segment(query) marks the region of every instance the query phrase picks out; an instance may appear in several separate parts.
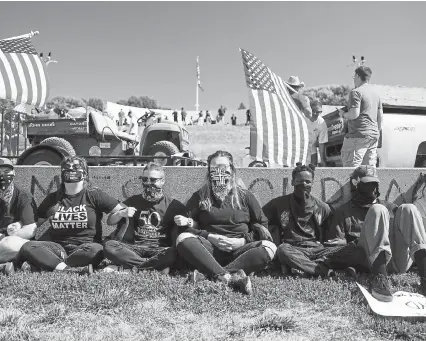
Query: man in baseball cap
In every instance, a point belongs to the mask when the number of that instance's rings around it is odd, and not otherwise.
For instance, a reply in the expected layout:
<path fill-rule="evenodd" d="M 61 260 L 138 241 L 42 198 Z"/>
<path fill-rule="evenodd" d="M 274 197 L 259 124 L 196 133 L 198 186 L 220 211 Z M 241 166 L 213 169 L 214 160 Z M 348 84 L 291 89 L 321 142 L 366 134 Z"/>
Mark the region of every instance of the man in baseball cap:
<path fill-rule="evenodd" d="M 390 289 L 387 273 L 405 273 L 411 266 L 414 260 L 417 264 L 421 281 L 421 292 L 426 295 L 426 233 L 420 213 L 414 204 L 403 204 L 399 206 L 379 198 L 379 180 L 376 167 L 367 165 L 362 165 L 354 170 L 350 177 L 352 196 L 350 200 L 335 211 L 326 236 L 327 241 L 325 245 L 330 245 L 348 244 L 336 253 L 329 255 L 326 264 L 334 269 L 345 268 L 369 272 L 371 276 L 370 289 L 372 294 L 377 300 L 389 302 L 393 299 Z"/>
<path fill-rule="evenodd" d="M 14 268 L 13 261 L 15 261 L 22 246 L 30 239 L 34 237 L 36 227 L 35 218 L 36 208 L 30 194 L 20 189 L 14 184 L 15 172 L 13 163 L 8 158 L 0 158 L 0 272 L 7 274 L 14 272 Z"/>

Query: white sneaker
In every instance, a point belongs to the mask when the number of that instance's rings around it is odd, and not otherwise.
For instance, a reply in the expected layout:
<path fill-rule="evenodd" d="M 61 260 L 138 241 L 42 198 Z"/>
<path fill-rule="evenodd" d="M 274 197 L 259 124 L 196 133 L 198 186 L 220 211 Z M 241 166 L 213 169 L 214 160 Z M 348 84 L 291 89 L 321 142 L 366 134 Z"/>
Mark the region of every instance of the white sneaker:
<path fill-rule="evenodd" d="M 105 267 L 102 271 L 103 272 L 109 273 L 114 272 L 119 273 L 120 271 L 120 267 L 116 265 L 109 265 Z"/>

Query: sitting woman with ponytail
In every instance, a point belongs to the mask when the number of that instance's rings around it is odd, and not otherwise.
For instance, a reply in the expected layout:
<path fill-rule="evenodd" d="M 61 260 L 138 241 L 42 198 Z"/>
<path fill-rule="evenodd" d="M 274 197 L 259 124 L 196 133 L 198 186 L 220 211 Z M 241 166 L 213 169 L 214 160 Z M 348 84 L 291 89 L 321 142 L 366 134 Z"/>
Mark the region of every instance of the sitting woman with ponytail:
<path fill-rule="evenodd" d="M 208 157 L 208 170 L 205 182 L 201 189 L 194 193 L 186 205 L 187 217 L 178 215 L 174 220 L 181 230 L 176 242 L 178 254 L 197 269 L 191 274 L 191 281 L 196 282 L 204 279 L 204 275 L 224 283 L 247 294 L 251 294 L 252 290 L 250 279 L 246 275 L 261 270 L 274 258 L 276 247 L 267 229 L 267 220 L 262 211 L 260 204 L 253 194 L 237 185 L 236 174 L 232 155 L 225 151 L 218 151 Z"/>
<path fill-rule="evenodd" d="M 112 214 L 124 208 L 119 202 L 98 188 L 89 188 L 87 184 L 88 174 L 88 167 L 86 161 L 79 157 L 69 157 L 61 163 L 61 176 L 62 182 L 58 191 L 49 194 L 43 201 L 38 208 L 39 226 L 49 218 L 50 226 L 48 233 L 50 241 L 29 241 L 21 248 L 20 255 L 21 259 L 27 262 L 34 268 L 41 270 L 66 270 L 70 267 L 87 267 L 89 273 L 93 272 L 93 268 L 96 268 L 103 259 L 102 232 L 102 219 L 103 213 Z"/>

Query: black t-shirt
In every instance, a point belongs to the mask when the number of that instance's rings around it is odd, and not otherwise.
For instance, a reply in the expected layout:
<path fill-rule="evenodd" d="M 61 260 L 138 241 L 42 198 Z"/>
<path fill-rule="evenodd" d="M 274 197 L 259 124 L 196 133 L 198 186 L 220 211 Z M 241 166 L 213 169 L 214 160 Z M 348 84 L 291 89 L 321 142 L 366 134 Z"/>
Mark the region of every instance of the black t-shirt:
<path fill-rule="evenodd" d="M 188 228 L 187 231 L 193 233 L 198 234 L 207 239 L 208 233 L 221 235 L 234 238 L 245 238 L 247 242 L 253 241 L 256 237 L 252 226 L 257 223 L 262 225 L 267 229 L 267 220 L 256 197 L 250 192 L 243 189 L 239 189 L 241 194 L 241 209 L 232 207 L 231 195 L 229 195 L 221 202 L 215 199 L 212 200 L 212 206 L 209 211 L 200 208 L 200 198 L 199 191 L 195 192 L 186 204 L 187 215 L 199 223 L 198 229 Z"/>
<path fill-rule="evenodd" d="M 0 233 L 6 235 L 7 235 L 7 226 L 12 223 L 21 222 L 23 226 L 27 225 L 32 224 L 36 221 L 36 214 L 37 210 L 33 200 L 31 196 L 26 192 L 20 189 L 14 184 L 14 188 L 9 208 L 6 205 L 4 201 L 0 199 Z"/>
<path fill-rule="evenodd" d="M 327 240 L 337 239 L 346 239 L 348 243 L 354 241 L 358 241 L 363 224 L 368 211 L 370 207 L 361 207 L 357 205 L 351 200 L 349 200 L 335 211 L 329 227 L 327 231 Z M 388 210 L 390 219 L 393 220 L 396 211 L 398 206 L 385 200 L 377 199 L 377 203 L 385 206 Z"/>
<path fill-rule="evenodd" d="M 235 125 L 237 120 L 237 117 L 231 117 L 232 124 Z"/>
<path fill-rule="evenodd" d="M 134 195 L 123 202 L 125 206 L 133 207 L 137 210 L 129 222 L 130 238 L 129 242 L 136 244 L 154 248 L 161 247 L 169 247 L 173 245 L 175 241 L 177 233 L 177 228 L 174 222 L 174 216 L 185 214 L 185 206 L 180 202 L 165 195 L 163 199 L 156 203 L 150 202 L 146 200 L 140 195 Z"/>
<path fill-rule="evenodd" d="M 59 199 L 57 192 L 50 193 L 43 201 L 38 208 L 38 214 L 40 218 L 49 218 L 51 226 L 49 233 L 51 240 L 62 245 L 79 245 L 92 242 L 101 242 L 102 236 L 102 219 L 103 213 L 109 213 L 119 204 L 118 200 L 113 198 L 98 188 L 92 189 L 84 189 L 76 195 L 64 195 Z M 56 209 L 52 211 L 52 206 L 58 205 Z"/>
<path fill-rule="evenodd" d="M 312 196 L 314 204 L 313 212 L 311 217 L 303 228 L 299 225 L 296 222 L 291 211 L 291 205 L 290 201 L 293 193 L 275 198 L 268 202 L 263 208 L 264 213 L 268 219 L 269 225 L 279 227 L 279 242 L 294 243 L 308 241 L 322 241 L 325 233 L 326 222 L 331 213 L 330 207 L 319 199 Z"/>

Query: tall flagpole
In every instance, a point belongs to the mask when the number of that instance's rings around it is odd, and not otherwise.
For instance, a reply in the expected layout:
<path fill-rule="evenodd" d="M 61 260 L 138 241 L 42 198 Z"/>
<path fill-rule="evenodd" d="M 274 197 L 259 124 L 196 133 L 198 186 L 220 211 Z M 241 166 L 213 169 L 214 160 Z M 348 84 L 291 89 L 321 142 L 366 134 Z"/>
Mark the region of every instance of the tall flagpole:
<path fill-rule="evenodd" d="M 199 58 L 197 55 L 197 75 L 196 92 L 196 102 L 195 106 L 197 114 L 198 114 L 199 110 L 199 88 L 200 80 L 199 63 Z"/>

